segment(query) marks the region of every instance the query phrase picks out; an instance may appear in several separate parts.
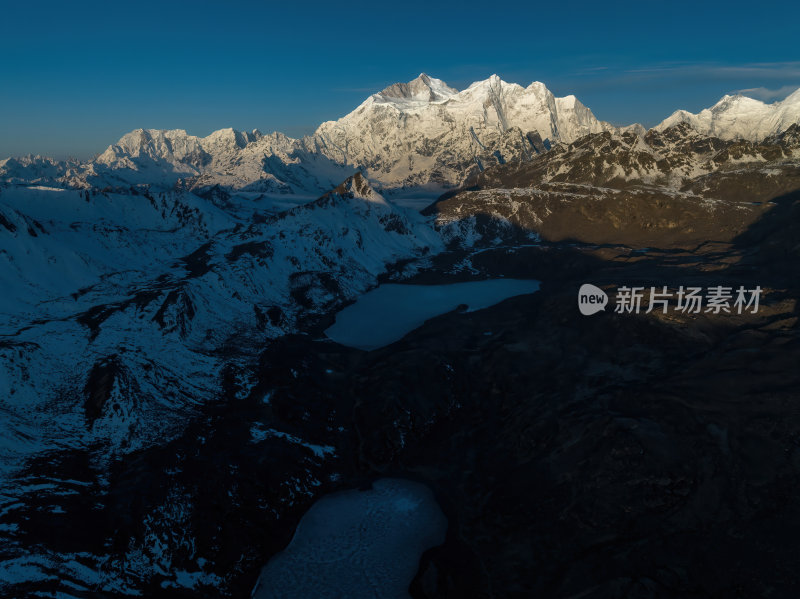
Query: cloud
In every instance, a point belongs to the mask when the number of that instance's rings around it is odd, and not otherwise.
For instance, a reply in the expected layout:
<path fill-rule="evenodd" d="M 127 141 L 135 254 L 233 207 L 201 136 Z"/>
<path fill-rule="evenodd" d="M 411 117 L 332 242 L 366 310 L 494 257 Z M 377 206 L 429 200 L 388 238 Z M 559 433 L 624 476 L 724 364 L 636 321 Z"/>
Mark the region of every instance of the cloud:
<path fill-rule="evenodd" d="M 751 88 L 736 90 L 736 93 L 757 99 L 767 102 L 768 101 L 781 100 L 799 88 L 800 84 L 796 85 L 786 85 L 776 89 L 770 89 L 762 87 Z"/>
<path fill-rule="evenodd" d="M 672 90 L 700 85 L 704 87 L 718 87 L 720 95 L 727 93 L 742 93 L 766 101 L 783 98 L 800 86 L 800 61 L 741 63 L 737 64 L 710 62 L 672 62 L 632 65 L 617 65 L 602 69 L 586 69 L 576 70 L 550 80 L 561 90 L 577 94 L 606 89 L 617 91 L 624 89 L 635 91 Z"/>
<path fill-rule="evenodd" d="M 333 88 L 330 90 L 334 92 L 349 93 L 367 93 L 371 94 L 376 93 L 388 86 L 385 85 L 377 84 L 375 86 L 367 87 L 341 87 Z"/>
<path fill-rule="evenodd" d="M 647 65 L 626 69 L 623 72 L 635 77 L 648 78 L 655 78 L 668 77 L 694 79 L 698 78 L 727 79 L 747 78 L 774 79 L 800 78 L 800 61 L 789 61 L 785 62 L 773 62 L 730 64 L 708 63 L 670 63 L 654 65 Z"/>

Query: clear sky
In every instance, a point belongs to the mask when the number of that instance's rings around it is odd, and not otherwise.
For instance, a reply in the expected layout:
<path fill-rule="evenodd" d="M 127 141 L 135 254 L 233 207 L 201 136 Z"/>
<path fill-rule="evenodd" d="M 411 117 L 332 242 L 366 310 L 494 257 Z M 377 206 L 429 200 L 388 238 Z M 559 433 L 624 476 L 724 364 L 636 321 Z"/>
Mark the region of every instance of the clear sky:
<path fill-rule="evenodd" d="M 620 125 L 635 121 L 652 126 L 679 107 L 695 111 L 714 103 L 723 94 L 749 89 L 749 94 L 772 102 L 800 86 L 800 3 L 791 1 L 707 2 L 581 2 L 484 0 L 480 3 L 403 0 L 393 2 L 231 1 L 185 1 L 87 2 L 0 0 L 0 157 L 30 153 L 88 158 L 134 128 L 180 128 L 201 136 L 220 128 L 279 130 L 291 135 L 310 133 L 322 121 L 338 118 L 358 105 L 366 96 L 396 81 L 408 81 L 423 71 L 460 89 L 495 72 L 505 80 L 526 85 L 535 80 L 543 81 L 556 95 L 576 94 L 600 118 Z"/>

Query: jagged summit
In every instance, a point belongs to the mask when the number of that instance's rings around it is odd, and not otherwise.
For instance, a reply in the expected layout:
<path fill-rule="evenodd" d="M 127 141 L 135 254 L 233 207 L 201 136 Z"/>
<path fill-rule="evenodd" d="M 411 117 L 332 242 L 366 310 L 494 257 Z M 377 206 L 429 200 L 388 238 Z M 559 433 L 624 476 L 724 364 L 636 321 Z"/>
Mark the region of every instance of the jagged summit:
<path fill-rule="evenodd" d="M 421 73 L 418 77 L 407 83 L 396 83 L 389 86 L 374 96 L 384 100 L 411 100 L 423 102 L 435 102 L 445 100 L 459 92 L 439 79 L 432 78 L 425 73 Z"/>
<path fill-rule="evenodd" d="M 496 73 L 460 92 L 441 80 L 423 73 L 407 83 L 396 83 L 367 98 L 354 111 L 336 121 L 324 123 L 310 136 L 297 140 L 278 133 L 264 135 L 256 129 L 250 133 L 227 127 L 203 137 L 188 134 L 185 130 L 138 129 L 127 134 L 91 162 L 63 178 L 69 185 L 120 188 L 133 184 L 179 185 L 202 192 L 218 185 L 227 189 L 276 193 L 318 194 L 338 184 L 350 173 L 358 169 L 382 190 L 421 186 L 447 187 L 460 184 L 466 177 L 489 166 L 536 155 L 557 141 L 569 143 L 586 134 L 617 129 L 596 119 L 590 110 L 573 96 L 557 98 L 539 81 L 526 87 L 503 81 Z"/>
<path fill-rule="evenodd" d="M 364 176 L 360 172 L 356 172 L 355 174 L 349 177 L 334 189 L 332 193 L 340 194 L 342 195 L 351 193 L 360 197 L 369 198 L 376 195 L 375 191 Z"/>
<path fill-rule="evenodd" d="M 373 200 L 378 199 L 383 202 L 383 199 L 364 176 L 361 172 L 357 172 L 348 177 L 335 187 L 321 196 L 318 201 L 324 201 L 331 198 L 341 197 L 348 198 L 359 198 L 367 200 Z"/>
<path fill-rule="evenodd" d="M 476 81 L 469 85 L 467 89 L 484 88 L 495 86 L 508 85 L 514 85 L 518 86 L 518 84 L 511 84 L 507 83 L 500 78 L 497 74 L 492 74 L 487 78 L 483 80 Z"/>
<path fill-rule="evenodd" d="M 201 140 L 201 144 L 205 146 L 210 146 L 216 144 L 232 145 L 243 149 L 247 144 L 256 141 L 263 136 L 256 128 L 250 133 L 235 130 L 231 127 L 215 131 Z"/>
<path fill-rule="evenodd" d="M 115 144 L 110 145 L 99 158 L 100 162 L 107 163 L 117 158 L 122 153 L 134 156 L 145 154 L 155 158 L 174 158 L 178 160 L 189 154 L 217 149 L 221 146 L 234 146 L 243 149 L 247 144 L 259 139 L 264 136 L 256 129 L 251 132 L 237 131 L 230 127 L 215 131 L 205 137 L 200 137 L 188 134 L 184 129 L 161 130 L 157 129 L 137 129 L 126 134 Z"/>
<path fill-rule="evenodd" d="M 536 155 L 544 147 L 556 142 L 571 142 L 586 134 L 619 129 L 597 119 L 590 110 L 573 96 L 557 99 L 542 82 L 535 82 L 526 87 L 503 81 L 496 73 L 459 91 L 423 73 L 414 81 L 394 85 L 368 98 L 354 111 L 338 120 L 322 123 L 313 136 L 331 159 L 363 169 L 368 178 L 386 187 L 408 187 L 435 184 L 450 186 L 458 184 L 470 175 L 491 165 Z M 532 138 L 546 143 L 534 144 Z"/>
<path fill-rule="evenodd" d="M 800 88 L 782 100 L 769 104 L 740 94 L 724 96 L 712 106 L 695 114 L 684 110 L 678 110 L 653 129 L 661 131 L 680 122 L 688 123 L 699 132 L 725 139 L 744 139 L 752 141 L 759 141 L 785 130 L 794 123 L 800 122 Z"/>
<path fill-rule="evenodd" d="M 35 184 L 58 185 L 60 179 L 64 177 L 68 169 L 78 167 L 78 160 L 71 159 L 64 161 L 57 160 L 39 155 L 28 154 L 20 157 L 11 157 L 0 160 L 0 182 L 28 184 Z"/>
<path fill-rule="evenodd" d="M 203 137 L 188 134 L 184 129 L 138 129 L 126 134 L 91 161 L 68 163 L 33 159 L 0 162 L 0 180 L 8 182 L 122 189 L 140 183 L 205 191 L 217 185 L 225 189 L 269 193 L 293 193 L 317 197 L 358 169 L 382 192 L 412 187 L 445 188 L 456 186 L 490 166 L 520 159 L 527 160 L 560 142 L 568 145 L 587 135 L 601 132 L 646 134 L 640 124 L 619 127 L 600 120 L 574 95 L 556 97 L 543 82 L 535 81 L 526 86 L 506 82 L 496 73 L 460 91 L 423 72 L 417 77 L 409 82 L 393 84 L 365 99 L 355 110 L 335 121 L 323 122 L 312 135 L 297 140 L 279 133 L 245 132 L 226 127 Z M 724 96 L 713 106 L 695 114 L 680 109 L 655 128 L 659 132 L 683 121 L 702 134 L 725 139 L 763 140 L 800 121 L 800 89 L 782 101 L 768 104 L 740 95 Z"/>

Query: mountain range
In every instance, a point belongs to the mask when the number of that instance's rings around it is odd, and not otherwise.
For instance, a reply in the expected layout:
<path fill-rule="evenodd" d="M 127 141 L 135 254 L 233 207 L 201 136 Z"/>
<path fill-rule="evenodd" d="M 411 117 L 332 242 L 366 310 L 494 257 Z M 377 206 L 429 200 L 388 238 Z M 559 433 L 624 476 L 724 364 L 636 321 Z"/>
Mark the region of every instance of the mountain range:
<path fill-rule="evenodd" d="M 218 186 L 229 192 L 287 194 L 315 197 L 334 187 L 355 170 L 360 170 L 375 186 L 388 194 L 410 188 L 440 190 L 457 186 L 472 175 L 492 165 L 536 156 L 556 144 L 570 144 L 586 134 L 604 132 L 645 134 L 643 126 L 616 127 L 599 119 L 574 96 L 555 97 L 543 83 L 535 82 L 526 87 L 503 81 L 495 75 L 459 91 L 439 80 L 422 73 L 411 82 L 395 84 L 371 96 L 350 113 L 336 121 L 323 122 L 312 135 L 297 140 L 279 133 L 243 132 L 223 128 L 203 138 L 179 130 L 138 129 L 127 134 L 90 161 L 61 161 L 31 156 L 0 161 L 0 179 L 10 183 L 33 183 L 77 188 L 124 189 L 132 185 L 180 186 L 202 192 Z M 679 110 L 654 128 L 659 131 L 684 121 L 700 132 L 719 138 L 758 141 L 784 130 L 800 117 L 800 89 L 781 102 L 769 104 L 741 96 L 726 96 L 712 107 L 695 114 Z"/>
<path fill-rule="evenodd" d="M 766 104 L 758 100 L 741 95 L 726 95 L 711 107 L 694 114 L 684 110 L 678 110 L 654 128 L 658 131 L 662 131 L 678 123 L 685 122 L 701 133 L 727 140 L 738 139 L 753 141 L 760 141 L 785 130 L 794 123 L 800 122 L 800 88 L 781 101 Z"/>

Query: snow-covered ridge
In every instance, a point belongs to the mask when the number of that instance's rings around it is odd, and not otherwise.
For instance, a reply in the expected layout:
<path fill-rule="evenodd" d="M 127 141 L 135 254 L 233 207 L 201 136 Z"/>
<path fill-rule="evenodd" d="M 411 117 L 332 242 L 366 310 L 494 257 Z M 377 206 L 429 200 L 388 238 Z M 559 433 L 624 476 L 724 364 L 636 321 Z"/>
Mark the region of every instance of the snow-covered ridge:
<path fill-rule="evenodd" d="M 78 160 L 58 161 L 51 158 L 35 155 L 29 155 L 20 157 L 13 157 L 0 160 L 0 180 L 9 183 L 32 184 L 49 184 L 56 183 L 65 176 L 68 168 L 79 166 Z"/>
<path fill-rule="evenodd" d="M 325 153 L 335 161 L 360 166 L 369 178 L 387 187 L 419 186 L 434 183 L 453 185 L 463 182 L 468 176 L 491 165 L 529 157 L 540 151 L 527 137 L 531 133 L 541 140 L 569 143 L 586 134 L 616 129 L 609 124 L 599 121 L 590 110 L 573 96 L 556 98 L 542 82 L 535 82 L 526 87 L 504 81 L 496 75 L 475 83 L 460 92 L 423 73 L 407 84 L 396 84 L 368 98 L 354 111 L 338 120 L 322 123 L 315 133 Z"/>
<path fill-rule="evenodd" d="M 445 101 L 458 94 L 458 90 L 451 87 L 441 80 L 433 78 L 423 73 L 409 83 L 396 83 L 386 88 L 380 92 L 372 96 L 377 102 L 398 103 L 405 103 L 417 102 L 424 103 Z"/>
<path fill-rule="evenodd" d="M 106 466 L 116 458 L 175 439 L 202 407 L 229 392 L 244 398 L 254 385 L 251 368 L 270 339 L 301 329 L 300 320 L 331 311 L 374 286 L 390 264 L 443 250 L 442 241 L 423 216 L 384 199 L 358 172 L 318 199 L 289 209 L 266 198 L 200 197 L 186 190 L 127 189 L 125 193 L 57 188 L 42 184 L 0 186 L 0 394 L 0 596 L 20 597 L 26 593 L 8 585 L 62 584 L 63 596 L 81 593 L 115 592 L 115 581 L 136 585 L 175 567 L 148 543 L 122 550 L 126 557 L 118 564 L 101 554 L 82 553 L 80 574 L 73 574 L 73 555 L 60 547 L 43 549 L 10 521 L 27 521 L 27 513 L 40 498 L 24 470 L 42 456 L 90 452 L 99 478 L 107 480 Z M 192 141 L 181 146 L 183 135 L 141 132 L 149 147 L 170 143 L 172 155 L 194 151 Z M 72 479 L 60 480 L 56 458 L 46 480 L 53 496 L 73 494 Z M 279 430 L 275 435 L 291 445 L 300 442 L 298 438 Z M 309 461 L 331 459 L 324 445 Z M 32 157 L 27 166 L 49 166 Z"/>
<path fill-rule="evenodd" d="M 616 128 L 597 120 L 589 109 L 572 96 L 557 99 L 543 83 L 535 82 L 526 87 L 502 81 L 496 74 L 461 91 L 423 73 L 408 83 L 396 83 L 370 96 L 348 116 L 321 124 L 314 134 L 297 140 L 279 133 L 241 132 L 228 128 L 200 138 L 181 130 L 138 129 L 127 134 L 93 160 L 80 164 L 57 163 L 40 182 L 82 188 L 123 189 L 135 183 L 171 187 L 183 180 L 182 186 L 200 190 L 219 185 L 231 190 L 318 195 L 335 186 L 355 169 L 360 170 L 374 183 L 385 190 L 423 186 L 451 187 L 490 165 L 532 156 L 541 151 L 543 142 L 572 142 L 580 136 Z M 34 171 L 0 163 L 0 179 L 20 183 L 34 180 Z"/>
<path fill-rule="evenodd" d="M 155 161 L 165 160 L 179 168 L 183 166 L 194 166 L 199 170 L 212 156 L 234 152 L 263 137 L 257 129 L 249 133 L 236 131 L 231 128 L 226 128 L 214 132 L 203 138 L 187 134 L 185 130 L 173 130 L 137 129 L 125 135 L 114 145 L 110 146 L 96 159 L 97 163 L 111 166 L 123 156 L 129 159 L 147 157 Z"/>
<path fill-rule="evenodd" d="M 89 440 L 107 443 L 109 453 L 130 451 L 178 431 L 196 402 L 217 397 L 221 362 L 233 359 L 228 351 L 215 353 L 233 333 L 238 335 L 237 351 L 257 351 L 267 340 L 295 330 L 302 315 L 325 312 L 372 287 L 391 262 L 441 250 L 441 240 L 422 216 L 385 200 L 358 173 L 318 200 L 284 211 L 269 211 L 263 202 L 250 202 L 249 211 L 224 210 L 186 191 L 136 195 L 47 188 L 43 186 L 13 187 L 0 190 L 0 281 L 5 289 L 0 300 L 3 323 L 0 327 L 0 396 L 5 418 L 0 419 L 0 483 L 5 472 L 56 442 L 63 447 Z M 97 367 L 113 370 L 113 403 L 87 404 L 81 393 Z M 37 414 L 64 388 L 72 394 L 59 405 L 63 417 L 46 426 L 38 424 Z"/>
<path fill-rule="evenodd" d="M 684 110 L 678 110 L 653 129 L 662 131 L 673 125 L 683 122 L 687 123 L 699 132 L 724 139 L 743 139 L 751 141 L 760 141 L 771 135 L 783 132 L 793 124 L 800 123 L 800 88 L 783 100 L 768 104 L 758 100 L 740 95 L 726 95 L 711 107 L 695 114 Z"/>
<path fill-rule="evenodd" d="M 383 192 L 422 187 L 440 189 L 457 186 L 490 166 L 517 160 L 529 160 L 555 143 L 569 144 L 589 134 L 604 132 L 645 134 L 640 124 L 619 128 L 600 120 L 573 95 L 557 97 L 540 81 L 526 86 L 505 82 L 495 74 L 460 91 L 424 73 L 406 83 L 396 83 L 370 96 L 354 110 L 340 119 L 322 123 L 313 134 L 298 140 L 277 132 L 269 134 L 222 129 L 202 138 L 180 130 L 137 129 L 125 135 L 94 159 L 86 162 L 59 162 L 38 157 L 0 161 L 0 182 L 120 190 L 139 184 L 186 188 L 202 192 L 216 186 L 232 191 L 290 194 L 318 197 L 358 169 Z M 697 114 L 679 110 L 655 128 L 658 132 L 685 121 L 699 132 L 724 139 L 741 138 L 756 142 L 787 129 L 791 124 L 800 122 L 800 89 L 781 102 L 769 104 L 741 96 L 725 96 L 716 105 Z"/>

